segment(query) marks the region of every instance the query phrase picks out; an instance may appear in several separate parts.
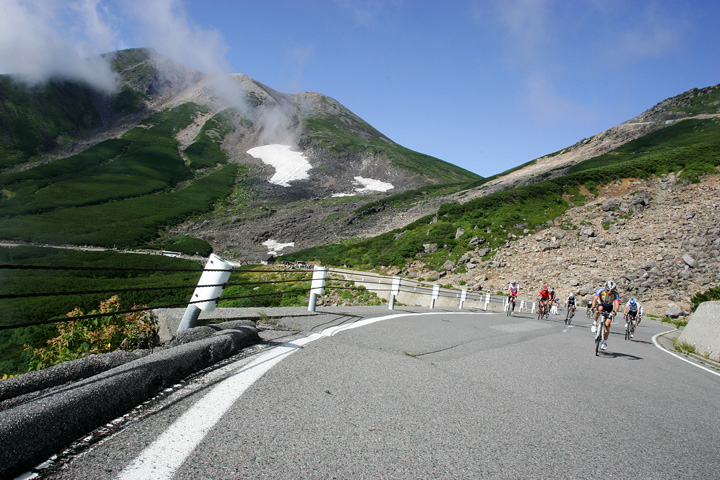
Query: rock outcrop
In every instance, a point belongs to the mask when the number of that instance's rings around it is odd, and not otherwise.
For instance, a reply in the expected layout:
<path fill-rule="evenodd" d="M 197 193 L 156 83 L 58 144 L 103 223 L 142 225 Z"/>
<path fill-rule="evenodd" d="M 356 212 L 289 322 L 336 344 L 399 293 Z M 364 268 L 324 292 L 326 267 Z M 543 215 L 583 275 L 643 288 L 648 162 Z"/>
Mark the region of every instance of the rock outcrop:
<path fill-rule="evenodd" d="M 502 290 L 514 277 L 521 283 L 521 296 L 534 296 L 544 284 L 554 287 L 563 301 L 571 291 L 585 299 L 590 299 L 594 291 L 610 278 L 616 282 L 624 302 L 634 295 L 650 314 L 665 315 L 671 305 L 676 305 L 679 316 L 690 310 L 692 295 L 720 284 L 720 188 L 720 175 L 707 175 L 697 184 L 679 180 L 674 173 L 661 178 L 647 179 L 628 179 L 616 182 L 603 188 L 582 206 L 573 207 L 553 221 L 553 226 L 533 234 L 522 236 L 499 249 L 490 261 L 482 261 L 479 249 L 465 263 L 467 272 L 459 274 L 457 266 L 443 281 L 451 280 L 471 285 L 481 284 L 492 290 Z M 418 271 L 419 276 L 430 276 Z"/>

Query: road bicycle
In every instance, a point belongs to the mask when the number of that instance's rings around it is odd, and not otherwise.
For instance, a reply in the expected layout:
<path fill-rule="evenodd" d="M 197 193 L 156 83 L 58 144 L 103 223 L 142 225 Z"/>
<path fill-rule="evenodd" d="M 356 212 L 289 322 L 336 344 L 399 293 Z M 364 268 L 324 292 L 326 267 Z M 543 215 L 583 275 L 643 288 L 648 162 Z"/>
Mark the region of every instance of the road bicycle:
<path fill-rule="evenodd" d="M 633 320 L 637 319 L 631 315 L 626 315 L 624 316 L 625 322 L 625 340 L 629 340 L 631 339 L 634 332 L 634 329 L 632 325 Z"/>
<path fill-rule="evenodd" d="M 508 302 L 506 308 L 506 312 L 507 316 L 512 316 L 512 313 L 514 313 L 515 305 L 516 304 L 515 297 L 513 297 L 509 295 L 508 298 Z"/>
<path fill-rule="evenodd" d="M 606 311 L 601 311 L 598 320 L 599 320 L 596 331 L 595 336 L 595 355 L 598 356 L 599 354 L 600 345 L 602 344 L 604 335 L 605 328 L 605 321 L 608 319 L 612 319 L 612 312 Z"/>
<path fill-rule="evenodd" d="M 569 306 L 567 310 L 565 321 L 565 324 L 570 325 L 573 317 L 574 317 L 576 307 L 574 306 Z"/>
<path fill-rule="evenodd" d="M 538 320 L 542 320 L 544 317 L 545 319 L 549 318 L 549 305 L 545 302 L 541 301 L 539 302 L 538 311 Z"/>

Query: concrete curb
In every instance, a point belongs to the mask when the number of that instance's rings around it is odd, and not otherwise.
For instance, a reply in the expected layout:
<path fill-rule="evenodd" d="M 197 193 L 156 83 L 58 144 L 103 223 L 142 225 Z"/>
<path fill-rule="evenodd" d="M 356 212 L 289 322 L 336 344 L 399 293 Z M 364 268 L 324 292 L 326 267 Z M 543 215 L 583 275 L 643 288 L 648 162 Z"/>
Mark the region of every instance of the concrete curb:
<path fill-rule="evenodd" d="M 718 362 L 700 355 L 676 349 L 675 346 L 675 340 L 678 339 L 683 332 L 684 327 L 681 327 L 669 332 L 659 335 L 657 339 L 660 346 L 665 350 L 672 353 L 686 357 L 696 363 L 701 364 L 714 369 L 720 371 L 720 362 Z M 669 325 L 671 324 L 662 323 L 662 325 Z"/>
<path fill-rule="evenodd" d="M 256 328 L 245 325 L 218 330 L 210 337 L 161 350 L 90 377 L 58 388 L 21 405 L 12 407 L 0 413 L 0 436 L 3 454 L 0 458 L 0 478 L 7 478 L 25 472 L 64 448 L 83 435 L 113 420 L 162 390 L 176 383 L 189 375 L 235 354 L 244 348 L 261 341 Z"/>

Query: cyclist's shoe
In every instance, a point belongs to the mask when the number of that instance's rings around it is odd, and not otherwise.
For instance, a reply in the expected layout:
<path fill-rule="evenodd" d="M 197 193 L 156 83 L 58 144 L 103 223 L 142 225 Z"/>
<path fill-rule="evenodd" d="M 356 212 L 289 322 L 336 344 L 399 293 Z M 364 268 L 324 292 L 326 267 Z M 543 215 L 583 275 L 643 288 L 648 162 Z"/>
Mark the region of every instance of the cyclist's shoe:
<path fill-rule="evenodd" d="M 605 350 L 607 349 L 607 345 L 606 342 L 603 342 L 601 346 L 601 350 Z"/>
<path fill-rule="evenodd" d="M 629 336 L 631 337 L 629 338 L 633 338 L 634 336 L 632 332 L 631 332 Z"/>
<path fill-rule="evenodd" d="M 591 331 L 592 333 L 596 333 L 597 329 L 597 323 L 595 322 L 594 321 L 591 327 Z"/>

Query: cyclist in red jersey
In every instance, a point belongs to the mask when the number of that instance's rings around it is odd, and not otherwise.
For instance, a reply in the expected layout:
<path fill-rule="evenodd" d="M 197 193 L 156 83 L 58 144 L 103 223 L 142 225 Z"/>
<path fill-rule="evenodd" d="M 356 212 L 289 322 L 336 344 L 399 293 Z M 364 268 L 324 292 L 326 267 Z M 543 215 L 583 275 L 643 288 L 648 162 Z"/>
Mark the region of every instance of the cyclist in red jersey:
<path fill-rule="evenodd" d="M 549 303 L 551 299 L 551 294 L 547 286 L 543 286 L 536 299 L 539 305 L 539 309 L 543 314 L 548 311 L 549 307 Z"/>
<path fill-rule="evenodd" d="M 511 308 L 511 311 L 514 311 L 516 304 L 517 297 L 519 292 L 519 286 L 516 280 L 514 278 L 509 285 L 508 290 L 508 304 L 512 303 L 512 306 L 508 305 L 508 308 Z"/>

